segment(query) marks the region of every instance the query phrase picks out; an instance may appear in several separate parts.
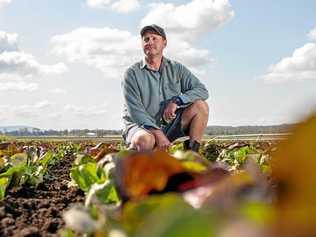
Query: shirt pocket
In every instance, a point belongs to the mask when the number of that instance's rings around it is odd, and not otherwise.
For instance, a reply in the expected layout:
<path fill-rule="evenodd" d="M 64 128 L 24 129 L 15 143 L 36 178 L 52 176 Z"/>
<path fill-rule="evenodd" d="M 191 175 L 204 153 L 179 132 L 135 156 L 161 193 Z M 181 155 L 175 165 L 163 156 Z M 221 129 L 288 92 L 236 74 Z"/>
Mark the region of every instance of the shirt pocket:
<path fill-rule="evenodd" d="M 164 88 L 168 95 L 170 95 L 167 97 L 177 96 L 175 95 L 180 95 L 181 93 L 181 85 L 180 80 L 176 78 L 177 79 L 171 80 L 167 83 L 169 84 L 164 85 L 165 88 Z"/>

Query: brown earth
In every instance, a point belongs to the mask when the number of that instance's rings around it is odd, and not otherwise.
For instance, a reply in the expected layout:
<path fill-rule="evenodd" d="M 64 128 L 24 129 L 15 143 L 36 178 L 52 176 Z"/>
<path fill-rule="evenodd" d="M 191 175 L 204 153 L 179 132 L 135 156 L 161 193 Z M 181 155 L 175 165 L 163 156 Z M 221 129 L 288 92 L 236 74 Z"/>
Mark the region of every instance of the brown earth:
<path fill-rule="evenodd" d="M 70 179 L 69 172 L 74 157 L 67 157 L 54 166 L 49 168 L 49 179 L 47 179 L 36 188 L 28 187 L 24 187 L 17 190 L 9 190 L 6 197 L 3 201 L 0 201 L 0 236 L 17 236 L 21 237 L 32 236 L 58 236 L 58 230 L 64 227 L 64 222 L 62 218 L 63 211 L 67 209 L 74 204 L 84 202 L 84 193 L 76 188 L 72 187 L 68 188 L 67 183 Z"/>

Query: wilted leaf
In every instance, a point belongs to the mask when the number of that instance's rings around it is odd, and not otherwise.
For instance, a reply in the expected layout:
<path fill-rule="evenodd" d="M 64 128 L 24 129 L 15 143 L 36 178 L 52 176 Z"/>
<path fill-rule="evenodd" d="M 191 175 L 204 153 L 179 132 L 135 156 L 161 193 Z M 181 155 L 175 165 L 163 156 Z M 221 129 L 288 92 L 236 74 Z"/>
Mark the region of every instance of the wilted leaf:
<path fill-rule="evenodd" d="M 27 160 L 27 154 L 25 153 L 19 153 L 15 154 L 8 159 L 8 164 L 9 162 L 12 166 L 23 165 L 21 164 L 26 164 Z"/>

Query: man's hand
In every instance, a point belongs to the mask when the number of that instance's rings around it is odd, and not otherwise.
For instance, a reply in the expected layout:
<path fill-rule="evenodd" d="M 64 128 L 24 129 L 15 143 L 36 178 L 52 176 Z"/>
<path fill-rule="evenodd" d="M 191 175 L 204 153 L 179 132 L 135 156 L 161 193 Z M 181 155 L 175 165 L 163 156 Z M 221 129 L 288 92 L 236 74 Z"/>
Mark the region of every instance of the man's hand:
<path fill-rule="evenodd" d="M 175 113 L 177 108 L 177 104 L 172 101 L 171 101 L 166 107 L 163 114 L 163 118 L 167 123 L 173 120 L 174 118 L 175 120 L 176 115 Z"/>
<path fill-rule="evenodd" d="M 157 148 L 161 150 L 165 150 L 169 147 L 171 143 L 170 142 L 163 132 L 159 129 L 150 129 L 150 130 L 153 134 L 155 136 L 156 144 Z"/>

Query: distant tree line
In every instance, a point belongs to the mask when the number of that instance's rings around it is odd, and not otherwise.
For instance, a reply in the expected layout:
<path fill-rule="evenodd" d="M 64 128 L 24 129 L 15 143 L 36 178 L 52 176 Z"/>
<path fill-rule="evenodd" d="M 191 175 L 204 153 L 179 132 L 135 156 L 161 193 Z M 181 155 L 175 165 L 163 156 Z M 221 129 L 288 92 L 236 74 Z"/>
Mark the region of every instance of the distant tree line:
<path fill-rule="evenodd" d="M 280 125 L 260 126 L 212 126 L 208 126 L 205 133 L 209 135 L 227 135 L 246 134 L 261 134 L 282 133 L 286 133 L 291 131 L 294 125 L 295 124 L 284 124 Z"/>
<path fill-rule="evenodd" d="M 87 136 L 100 137 L 108 135 L 120 135 L 122 132 L 122 130 L 116 130 L 94 129 L 93 130 L 89 129 L 55 130 L 43 130 L 35 128 L 30 129 L 26 128 L 22 128 L 15 131 L 0 131 L 0 135 L 19 136 Z M 259 126 L 208 126 L 205 133 L 209 135 L 225 135 L 248 134 L 258 134 L 279 133 L 283 133 L 290 132 L 294 124 L 281 124 L 283 125 Z"/>
<path fill-rule="evenodd" d="M 13 136 L 93 136 L 100 137 L 108 135 L 119 135 L 123 132 L 120 130 L 113 130 L 97 129 L 93 130 L 87 129 L 78 129 L 66 130 L 68 129 L 62 130 L 51 130 L 53 129 L 48 130 L 44 130 L 33 128 L 32 130 L 26 129 L 22 128 L 24 129 L 20 129 L 13 131 L 0 131 L 0 134 L 4 135 Z"/>

